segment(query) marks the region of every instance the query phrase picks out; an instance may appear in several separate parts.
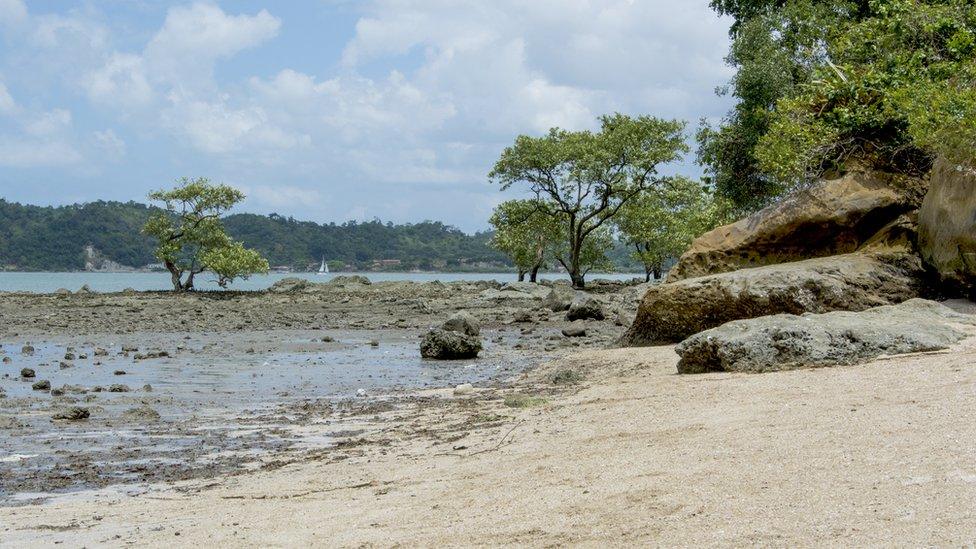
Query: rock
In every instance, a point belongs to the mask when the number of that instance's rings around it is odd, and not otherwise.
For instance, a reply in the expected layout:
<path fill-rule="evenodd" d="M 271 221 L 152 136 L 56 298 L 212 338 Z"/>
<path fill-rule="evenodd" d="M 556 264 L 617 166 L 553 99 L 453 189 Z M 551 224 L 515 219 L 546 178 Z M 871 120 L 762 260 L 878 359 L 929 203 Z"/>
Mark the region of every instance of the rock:
<path fill-rule="evenodd" d="M 159 421 L 161 417 L 157 411 L 147 405 L 140 406 L 127 409 L 122 414 L 123 419 L 128 421 L 149 422 Z"/>
<path fill-rule="evenodd" d="M 31 345 L 24 345 L 21 349 L 21 353 L 24 355 L 33 355 L 35 352 L 35 348 Z"/>
<path fill-rule="evenodd" d="M 90 416 L 88 409 L 80 407 L 71 407 L 55 413 L 51 418 L 55 420 L 80 420 L 88 418 Z"/>
<path fill-rule="evenodd" d="M 562 330 L 562 334 L 567 337 L 586 337 L 586 331 L 585 327 L 581 326 L 572 326 Z"/>
<path fill-rule="evenodd" d="M 64 360 L 71 361 L 76 359 L 75 354 L 71 352 L 66 352 L 64 356 Z"/>
<path fill-rule="evenodd" d="M 32 390 L 39 391 L 46 391 L 51 389 L 51 385 L 49 380 L 41 380 L 32 384 Z"/>
<path fill-rule="evenodd" d="M 10 364 L 12 361 L 11 357 L 5 356 L 2 359 L 2 363 L 5 364 Z"/>
<path fill-rule="evenodd" d="M 976 169 L 955 165 L 939 158 L 935 163 L 930 180 L 930 187 L 919 212 L 919 248 L 924 261 L 936 270 L 949 290 L 973 290 L 976 286 Z"/>
<path fill-rule="evenodd" d="M 901 304 L 879 307 L 860 312 L 837 311 L 823 314 L 805 314 L 801 316 L 783 314 L 731 322 L 696 335 L 682 342 L 675 350 L 681 358 L 678 364 L 678 373 L 699 373 L 712 371 L 761 372 L 817 366 L 827 366 L 857 363 L 883 355 L 930 351 L 944 349 L 966 337 L 966 333 L 952 324 L 976 324 L 972 316 L 957 313 L 938 303 L 920 299 L 913 299 Z"/>
<path fill-rule="evenodd" d="M 454 396 L 463 396 L 473 394 L 474 390 L 473 385 L 469 383 L 465 383 L 456 386 L 453 392 Z"/>
<path fill-rule="evenodd" d="M 118 393 L 125 392 L 130 392 L 130 388 L 126 385 L 122 384 L 113 384 L 108 387 L 108 392 Z"/>
<path fill-rule="evenodd" d="M 95 293 L 90 287 L 89 285 L 85 284 L 76 292 L 76 294 L 81 295 L 90 295 Z"/>
<path fill-rule="evenodd" d="M 896 304 L 919 296 L 922 273 L 921 260 L 909 254 L 887 255 L 857 253 L 761 267 L 688 279 L 652 287 L 639 306 L 635 320 L 620 342 L 625 345 L 636 346 L 680 341 L 694 334 L 734 320 L 777 314 L 823 313 L 837 310 L 860 311 L 878 306 Z"/>
<path fill-rule="evenodd" d="M 901 215 L 916 210 L 921 203 L 927 183 L 921 180 L 901 178 L 878 172 L 858 170 L 850 172 L 838 179 L 820 182 L 808 189 L 802 190 L 738 222 L 715 229 L 697 238 L 668 274 L 668 282 L 740 269 L 854 252 Z"/>
<path fill-rule="evenodd" d="M 67 296 L 71 295 L 71 291 L 65 288 L 57 288 L 59 289 L 55 290 L 54 294 L 58 296 Z"/>
<path fill-rule="evenodd" d="M 554 286 L 545 297 L 543 301 L 543 306 L 554 312 L 560 312 L 568 310 L 573 301 L 576 293 L 572 288 L 561 286 Z"/>
<path fill-rule="evenodd" d="M 440 329 L 433 329 L 426 334 L 420 345 L 421 356 L 425 358 L 441 360 L 463 359 L 476 358 L 482 347 L 480 338 L 459 332 Z"/>
<path fill-rule="evenodd" d="M 517 311 L 513 314 L 513 321 L 517 323 L 529 323 L 533 321 L 533 317 L 531 312 L 525 309 Z"/>
<path fill-rule="evenodd" d="M 370 340 L 369 345 L 373 347 L 379 347 L 380 343 L 378 340 L 374 339 L 372 340 Z"/>
<path fill-rule="evenodd" d="M 372 285 L 371 281 L 366 277 L 361 275 L 340 275 L 332 278 L 328 283 L 329 285 L 334 286 L 365 285 Z"/>
<path fill-rule="evenodd" d="M 480 336 L 480 326 L 477 320 L 468 311 L 457 311 L 442 324 L 441 328 L 446 331 L 458 332 L 470 336 Z"/>
<path fill-rule="evenodd" d="M 634 321 L 634 315 L 631 313 L 623 309 L 618 309 L 614 320 L 614 324 L 618 326 L 630 326 Z"/>
<path fill-rule="evenodd" d="M 573 300 L 568 309 L 566 316 L 567 320 L 584 320 L 588 319 L 603 320 L 605 316 L 601 303 L 595 298 L 591 296 L 579 295 Z"/>
<path fill-rule="evenodd" d="M 108 351 L 106 349 L 102 348 L 98 347 L 100 348 L 95 348 L 93 354 L 95 356 L 106 356 L 108 355 Z"/>
<path fill-rule="evenodd" d="M 23 368 L 20 372 L 21 377 L 27 379 L 34 378 L 36 374 L 34 370 L 30 368 Z"/>
<path fill-rule="evenodd" d="M 59 361 L 59 368 L 62 369 L 72 368 L 74 366 L 73 363 L 66 361 Z"/>
<path fill-rule="evenodd" d="M 312 283 L 307 280 L 296 277 L 287 277 L 276 282 L 269 288 L 269 292 L 276 293 L 290 293 L 301 292 L 309 288 Z"/>
<path fill-rule="evenodd" d="M 126 375 L 126 371 L 122 370 L 115 370 L 112 374 L 118 376 L 122 375 Z"/>

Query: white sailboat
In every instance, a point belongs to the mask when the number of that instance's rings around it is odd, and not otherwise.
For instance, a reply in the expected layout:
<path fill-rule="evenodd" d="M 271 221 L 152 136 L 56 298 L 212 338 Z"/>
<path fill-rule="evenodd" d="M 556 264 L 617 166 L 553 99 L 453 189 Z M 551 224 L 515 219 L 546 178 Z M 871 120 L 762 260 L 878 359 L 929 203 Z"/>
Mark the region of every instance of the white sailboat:
<path fill-rule="evenodd" d="M 329 274 L 329 268 L 324 258 L 323 256 L 320 267 L 317 274 L 322 275 Z"/>

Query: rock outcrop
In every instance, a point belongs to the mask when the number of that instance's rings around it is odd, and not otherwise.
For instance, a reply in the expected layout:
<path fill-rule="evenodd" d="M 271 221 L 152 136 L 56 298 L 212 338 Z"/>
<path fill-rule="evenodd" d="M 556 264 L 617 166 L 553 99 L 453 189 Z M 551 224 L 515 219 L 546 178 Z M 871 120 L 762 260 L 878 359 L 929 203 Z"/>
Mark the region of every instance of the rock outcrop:
<path fill-rule="evenodd" d="M 836 311 L 859 311 L 878 306 L 896 304 L 919 296 L 923 271 L 920 259 L 910 254 L 879 254 L 856 253 L 760 267 L 688 279 L 649 288 L 639 307 L 635 320 L 621 341 L 623 345 L 637 346 L 680 341 L 694 334 L 735 320 L 782 313 L 797 314 Z"/>
<path fill-rule="evenodd" d="M 731 322 L 698 334 L 682 342 L 676 350 L 680 357 L 678 372 L 684 374 L 714 371 L 761 372 L 808 367 L 818 367 L 857 363 L 883 355 L 940 350 L 960 341 L 968 334 L 957 325 L 975 323 L 971 316 L 958 314 L 938 303 L 919 299 L 914 299 L 898 305 L 878 307 L 861 312 L 832 312 L 824 314 L 776 315 Z"/>
<path fill-rule="evenodd" d="M 563 286 L 554 286 L 548 293 L 544 299 L 542 305 L 554 312 L 560 312 L 568 310 L 575 296 L 575 292 L 571 287 Z"/>
<path fill-rule="evenodd" d="M 888 228 L 886 240 L 898 233 L 897 229 L 913 228 L 903 220 L 894 227 L 888 227 L 903 215 L 917 210 L 925 193 L 926 181 L 898 177 L 873 171 L 852 171 L 840 178 L 823 182 L 798 192 L 738 222 L 718 228 L 699 237 L 668 274 L 668 282 L 734 270 L 848 253 L 859 249 L 872 240 L 878 242 L 876 235 Z"/>
<path fill-rule="evenodd" d="M 935 163 L 930 180 L 930 187 L 919 212 L 919 249 L 924 261 L 937 271 L 949 290 L 972 290 L 976 285 L 976 170 L 956 165 L 944 160 L 939 160 Z"/>

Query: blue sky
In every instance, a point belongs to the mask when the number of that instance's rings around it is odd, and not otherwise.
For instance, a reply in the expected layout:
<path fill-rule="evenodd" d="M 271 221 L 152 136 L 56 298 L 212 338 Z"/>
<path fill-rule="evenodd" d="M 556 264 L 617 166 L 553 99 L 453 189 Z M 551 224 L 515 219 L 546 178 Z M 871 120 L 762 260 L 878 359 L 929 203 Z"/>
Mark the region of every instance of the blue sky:
<path fill-rule="evenodd" d="M 0 0 L 0 197 L 15 201 L 51 205 L 102 199 L 143 201 L 150 190 L 165 187 L 181 176 L 205 176 L 243 188 L 249 197 L 240 210 L 288 215 L 321 222 L 379 218 L 399 222 L 438 219 L 470 231 L 484 228 L 492 207 L 505 198 L 485 177 L 501 150 L 520 133 L 540 134 L 553 125 L 573 129 L 594 128 L 597 115 L 615 111 L 686 119 L 692 129 L 700 118 L 718 119 L 728 108 L 728 100 L 714 96 L 714 88 L 727 82 L 731 74 L 722 61 L 728 47 L 728 23 L 707 10 L 707 0 L 453 0 L 369 0 L 170 2 L 144 0 L 46 1 Z M 699 175 L 691 158 L 665 170 Z"/>

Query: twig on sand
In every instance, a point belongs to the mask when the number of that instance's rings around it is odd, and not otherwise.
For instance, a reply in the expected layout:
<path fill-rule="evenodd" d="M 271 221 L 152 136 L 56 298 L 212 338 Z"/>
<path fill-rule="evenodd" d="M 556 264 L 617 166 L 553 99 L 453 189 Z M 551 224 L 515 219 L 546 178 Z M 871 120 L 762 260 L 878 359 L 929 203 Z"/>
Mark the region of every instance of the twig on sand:
<path fill-rule="evenodd" d="M 376 483 L 373 481 L 366 482 L 352 485 L 334 487 L 316 490 L 311 490 L 294 494 L 278 495 L 268 495 L 266 494 L 254 496 L 250 495 L 242 495 L 222 496 L 222 499 L 250 499 L 254 500 L 275 499 L 288 499 L 304 497 L 315 494 L 350 489 L 356 489 L 374 486 Z"/>
<path fill-rule="evenodd" d="M 467 454 L 449 453 L 440 453 L 434 455 L 438 456 L 469 457 L 480 454 L 498 450 L 509 436 L 520 426 L 525 423 L 525 419 L 522 419 L 509 430 L 498 442 L 494 447 L 484 449 Z"/>

